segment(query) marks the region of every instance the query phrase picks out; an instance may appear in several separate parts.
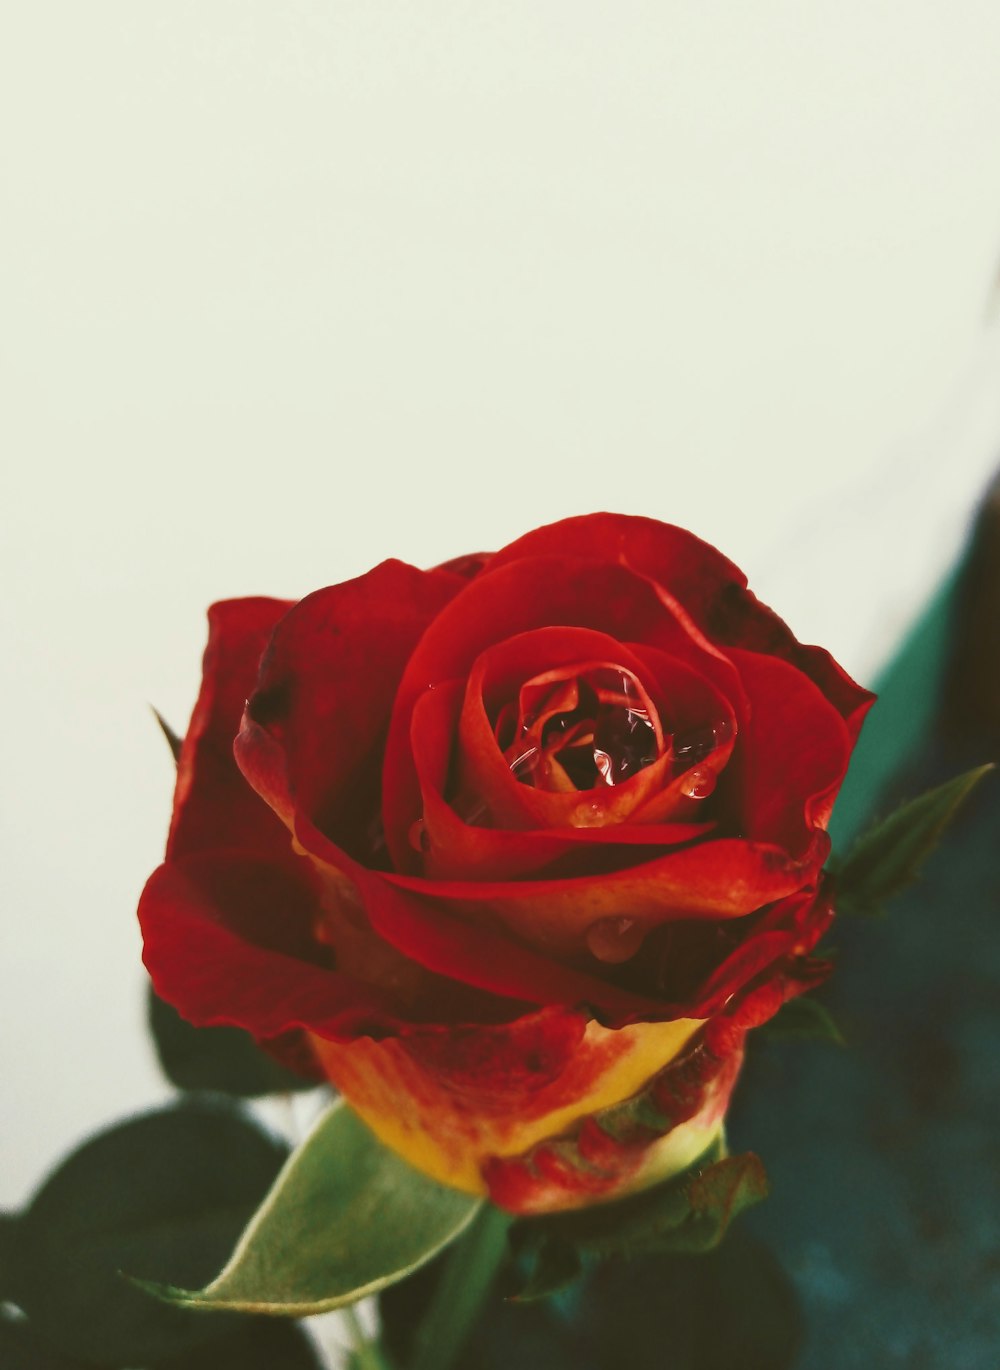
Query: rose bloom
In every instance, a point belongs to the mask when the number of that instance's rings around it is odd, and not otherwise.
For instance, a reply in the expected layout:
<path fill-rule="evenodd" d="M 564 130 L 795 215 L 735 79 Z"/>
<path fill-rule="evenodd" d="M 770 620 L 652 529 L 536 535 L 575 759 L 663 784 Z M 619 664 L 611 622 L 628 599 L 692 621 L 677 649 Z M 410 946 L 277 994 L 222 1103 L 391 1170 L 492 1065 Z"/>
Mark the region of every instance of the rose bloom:
<path fill-rule="evenodd" d="M 332 1081 L 378 1136 L 423 1172 L 520 1214 L 572 1208 L 631 1192 L 688 1167 L 719 1134 L 748 1031 L 821 979 L 828 967 L 809 956 L 833 916 L 822 878 L 830 811 L 871 698 L 821 648 L 800 645 L 724 556 L 686 531 L 646 519 L 598 513 L 537 529 L 493 555 L 474 555 L 425 572 L 395 560 L 294 603 L 254 597 L 213 605 L 201 692 L 181 751 L 166 860 L 146 885 L 139 911 L 154 988 L 194 1024 L 238 1024 L 277 1055 Z"/>

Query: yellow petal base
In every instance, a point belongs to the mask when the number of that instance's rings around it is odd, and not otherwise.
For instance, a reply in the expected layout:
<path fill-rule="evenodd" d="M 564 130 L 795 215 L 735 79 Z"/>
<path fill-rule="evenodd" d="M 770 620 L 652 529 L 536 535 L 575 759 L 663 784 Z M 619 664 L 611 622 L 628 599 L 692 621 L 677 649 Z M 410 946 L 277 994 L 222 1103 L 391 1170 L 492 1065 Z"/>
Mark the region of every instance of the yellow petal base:
<path fill-rule="evenodd" d="M 311 1036 L 313 1047 L 327 1075 L 380 1140 L 417 1169 L 454 1188 L 483 1196 L 487 1191 L 480 1169 L 486 1158 L 518 1156 L 542 1140 L 563 1133 L 587 1115 L 629 1099 L 682 1051 L 702 1020 L 685 1019 L 668 1022 L 635 1024 L 613 1031 L 590 1021 L 569 1065 L 558 1078 L 518 1099 L 485 1100 L 481 1092 L 473 1098 L 440 1071 L 433 1071 L 412 1055 L 403 1039 L 361 1039 L 341 1044 Z M 675 1129 L 654 1146 L 640 1177 L 631 1178 L 629 1189 L 641 1188 L 678 1171 L 695 1159 L 719 1131 L 720 1119 L 696 1119 Z"/>

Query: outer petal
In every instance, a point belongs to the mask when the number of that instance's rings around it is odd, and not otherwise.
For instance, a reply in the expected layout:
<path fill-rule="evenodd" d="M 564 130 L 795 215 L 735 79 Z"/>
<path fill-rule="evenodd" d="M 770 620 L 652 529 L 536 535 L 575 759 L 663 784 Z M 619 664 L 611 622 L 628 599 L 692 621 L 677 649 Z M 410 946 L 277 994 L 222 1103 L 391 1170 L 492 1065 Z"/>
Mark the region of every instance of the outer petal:
<path fill-rule="evenodd" d="M 208 610 L 209 638 L 204 657 L 201 689 L 179 758 L 173 812 L 167 847 L 167 859 L 222 847 L 239 848 L 284 855 L 289 851 L 288 834 L 266 804 L 249 787 L 233 760 L 233 743 L 247 697 L 253 688 L 261 656 L 274 625 L 291 606 L 286 602 L 262 597 L 216 603 Z"/>
<path fill-rule="evenodd" d="M 561 1134 L 547 1138 L 515 1156 L 492 1156 L 483 1167 L 491 1198 L 500 1207 L 525 1215 L 565 1210 L 627 1196 L 687 1170 L 718 1137 L 743 1058 L 741 1038 L 720 1056 L 710 1052 L 702 1038 L 653 1076 L 638 1093 L 614 1105 L 594 1111 Z"/>
<path fill-rule="evenodd" d="M 799 644 L 785 623 L 746 588 L 746 576 L 718 551 L 686 530 L 645 518 L 604 513 L 567 519 L 535 530 L 497 552 L 490 564 L 492 570 L 514 560 L 549 555 L 590 558 L 604 563 L 625 564 L 652 579 L 676 596 L 715 643 L 742 647 L 789 660 L 813 680 L 846 721 L 853 740 L 875 697 L 855 683 L 823 648 Z"/>
<path fill-rule="evenodd" d="M 702 622 L 720 591 L 729 584 L 746 585 L 746 579 L 738 568 L 714 547 L 683 528 L 639 516 L 599 513 L 568 518 L 533 530 L 493 554 L 491 570 L 514 561 L 546 556 L 557 556 L 586 559 L 604 564 L 627 565 L 664 586 L 681 601 L 698 622 Z"/>
<path fill-rule="evenodd" d="M 813 682 L 794 666 L 780 659 L 733 648 L 730 652 L 745 684 L 752 707 L 749 721 L 742 734 L 738 757 L 743 791 L 739 807 L 739 827 L 751 839 L 776 843 L 794 855 L 802 854 L 827 822 L 850 759 L 852 744 L 849 728 Z"/>
<path fill-rule="evenodd" d="M 637 1025 L 612 1032 L 577 1016 L 549 1013 L 519 1022 L 500 1032 L 483 1031 L 441 1048 L 433 1042 L 429 1051 L 420 1037 L 399 1041 L 359 1041 L 346 1046 L 315 1040 L 316 1054 L 330 1077 L 379 1137 L 420 1169 L 449 1185 L 475 1193 L 486 1193 L 487 1185 L 481 1169 L 491 1157 L 516 1155 L 575 1124 L 586 1115 L 629 1098 L 681 1050 L 700 1024 L 690 1021 Z"/>
<path fill-rule="evenodd" d="M 157 992 L 197 1026 L 225 1024 L 243 1027 L 263 1042 L 306 1025 L 318 1033 L 349 1037 L 364 1030 L 395 1031 L 402 1024 L 389 997 L 332 969 L 326 949 L 311 936 L 316 906 L 316 885 L 307 863 L 289 857 L 282 865 L 237 852 L 195 856 L 161 866 L 147 882 L 138 909 L 144 941 L 144 960 Z"/>
<path fill-rule="evenodd" d="M 236 746 L 237 763 L 250 783 L 291 827 L 295 810 L 300 807 L 356 851 L 376 856 L 381 751 L 392 701 L 405 663 L 422 631 L 464 582 L 449 571 L 422 572 L 401 562 L 387 561 L 355 580 L 321 590 L 301 601 L 278 625 L 262 663 L 258 685 L 247 706 Z"/>

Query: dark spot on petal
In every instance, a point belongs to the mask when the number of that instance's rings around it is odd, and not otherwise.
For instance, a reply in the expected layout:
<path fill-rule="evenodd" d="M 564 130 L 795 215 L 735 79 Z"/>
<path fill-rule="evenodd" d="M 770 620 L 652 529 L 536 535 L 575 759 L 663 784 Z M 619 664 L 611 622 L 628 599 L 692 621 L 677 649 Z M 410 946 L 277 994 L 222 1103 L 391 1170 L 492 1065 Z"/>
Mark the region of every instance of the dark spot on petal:
<path fill-rule="evenodd" d="M 247 712 L 252 721 L 265 728 L 285 718 L 289 711 L 291 696 L 291 682 L 286 679 L 266 689 L 256 691 L 247 702 Z"/>

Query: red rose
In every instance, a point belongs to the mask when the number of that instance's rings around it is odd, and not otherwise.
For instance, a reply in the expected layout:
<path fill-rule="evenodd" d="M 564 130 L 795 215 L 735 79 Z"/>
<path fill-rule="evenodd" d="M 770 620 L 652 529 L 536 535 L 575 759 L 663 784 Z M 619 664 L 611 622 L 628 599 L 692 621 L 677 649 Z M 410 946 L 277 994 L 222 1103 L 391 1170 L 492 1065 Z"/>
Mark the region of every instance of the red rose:
<path fill-rule="evenodd" d="M 500 551 L 424 571 L 390 560 L 358 579 L 318 591 L 296 604 L 253 598 L 213 606 L 201 694 L 181 753 L 166 863 L 150 879 L 140 903 L 146 962 L 157 990 L 195 1024 L 238 1024 L 279 1053 L 307 1051 L 378 1134 L 423 1170 L 519 1213 L 573 1206 L 632 1190 L 688 1165 L 716 1135 L 741 1061 L 744 1034 L 824 973 L 808 956 L 832 916 L 821 885 L 829 815 L 870 697 L 822 649 L 800 645 L 721 554 L 683 530 L 644 519 L 601 514 L 542 527 Z"/>

